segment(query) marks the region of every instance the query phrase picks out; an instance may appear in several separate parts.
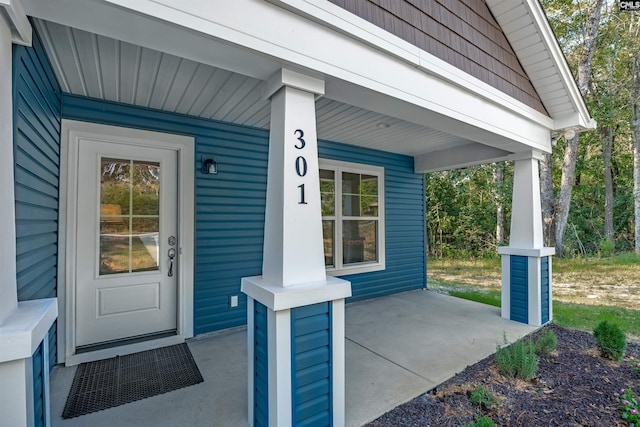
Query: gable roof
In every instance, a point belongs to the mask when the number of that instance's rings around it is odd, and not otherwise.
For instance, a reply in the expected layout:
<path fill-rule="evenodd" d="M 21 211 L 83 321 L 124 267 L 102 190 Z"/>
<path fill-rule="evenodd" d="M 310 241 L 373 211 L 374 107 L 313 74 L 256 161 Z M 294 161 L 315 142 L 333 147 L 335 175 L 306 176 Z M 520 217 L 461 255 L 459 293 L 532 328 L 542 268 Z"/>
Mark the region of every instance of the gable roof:
<path fill-rule="evenodd" d="M 419 48 L 420 65 L 429 63 L 435 73 L 446 79 L 456 79 L 460 74 L 448 72 L 437 61 L 441 61 L 462 71 L 478 81 L 499 90 L 525 105 L 553 119 L 552 130 L 560 132 L 570 129 L 577 131 L 595 128 L 596 124 L 591 117 L 539 0 L 482 0 L 480 6 L 473 0 L 266 0 L 323 24 L 337 29 L 402 59 L 412 62 L 415 47 Z M 487 72 L 486 65 L 480 72 L 469 72 L 460 62 L 460 55 L 438 52 L 445 49 L 442 44 L 429 47 L 429 43 L 420 44 L 418 35 L 411 35 L 407 23 L 412 21 L 409 12 L 411 7 L 433 15 L 447 24 L 435 28 L 435 38 L 451 37 L 449 29 L 463 22 L 472 28 L 468 21 L 482 21 L 475 26 L 497 38 L 496 30 L 501 30 L 534 90 L 523 88 L 527 84 L 519 79 L 517 84 L 522 92 L 516 95 L 491 81 L 492 77 L 482 78 L 482 74 Z M 466 15 L 465 19 L 456 20 L 451 13 L 443 14 L 442 10 L 451 11 Z M 507 49 L 503 42 L 497 39 L 497 45 L 487 49 Z M 521 95 L 536 96 L 543 106 L 536 107 L 534 97 L 528 100 Z M 389 11 L 399 19 L 384 15 L 384 10 Z M 420 26 L 425 27 L 430 23 L 421 19 Z M 497 27 L 491 28 L 492 20 L 487 14 L 492 16 Z M 469 16 L 471 8 L 477 17 Z M 433 30 L 421 29 L 426 34 Z M 378 11 L 370 11 L 381 5 Z M 502 55 L 494 52 L 494 58 Z M 361 17 L 372 16 L 370 20 Z M 464 29 L 458 32 L 474 30 Z M 506 75 L 514 76 L 507 71 Z"/>
<path fill-rule="evenodd" d="M 448 63 L 555 120 L 557 130 L 571 127 L 577 130 L 594 126 L 565 59 L 542 8 L 538 0 L 432 0 L 427 2 L 418 0 L 328 0 L 334 4 Z"/>
<path fill-rule="evenodd" d="M 572 129 L 577 131 L 595 128 L 596 124 L 590 115 L 584 100 L 579 91 L 564 55 L 552 30 L 539 0 L 523 0 L 518 2 L 511 0 L 485 0 L 495 18 L 502 28 L 548 112 L 555 122 L 555 129 L 560 130 Z"/>

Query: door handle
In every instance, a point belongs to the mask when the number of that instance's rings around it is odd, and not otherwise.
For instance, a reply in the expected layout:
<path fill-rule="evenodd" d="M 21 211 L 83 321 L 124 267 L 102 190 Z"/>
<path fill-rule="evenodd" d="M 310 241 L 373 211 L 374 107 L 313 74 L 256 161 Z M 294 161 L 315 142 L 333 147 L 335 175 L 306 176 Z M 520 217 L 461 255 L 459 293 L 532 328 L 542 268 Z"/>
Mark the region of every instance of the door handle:
<path fill-rule="evenodd" d="M 170 248 L 168 251 L 168 255 L 170 264 L 168 272 L 168 277 L 172 277 L 173 275 L 173 262 L 176 255 L 176 251 L 175 248 Z"/>

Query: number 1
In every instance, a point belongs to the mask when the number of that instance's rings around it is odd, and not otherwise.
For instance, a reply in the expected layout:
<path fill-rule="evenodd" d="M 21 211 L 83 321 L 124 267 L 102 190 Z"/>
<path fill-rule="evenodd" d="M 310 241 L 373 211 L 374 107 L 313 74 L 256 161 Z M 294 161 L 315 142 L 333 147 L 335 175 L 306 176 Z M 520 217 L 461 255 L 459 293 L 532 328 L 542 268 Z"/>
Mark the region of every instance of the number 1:
<path fill-rule="evenodd" d="M 297 203 L 302 204 L 307 204 L 307 202 L 305 200 L 305 184 L 302 184 L 297 187 L 300 188 L 300 201 Z"/>

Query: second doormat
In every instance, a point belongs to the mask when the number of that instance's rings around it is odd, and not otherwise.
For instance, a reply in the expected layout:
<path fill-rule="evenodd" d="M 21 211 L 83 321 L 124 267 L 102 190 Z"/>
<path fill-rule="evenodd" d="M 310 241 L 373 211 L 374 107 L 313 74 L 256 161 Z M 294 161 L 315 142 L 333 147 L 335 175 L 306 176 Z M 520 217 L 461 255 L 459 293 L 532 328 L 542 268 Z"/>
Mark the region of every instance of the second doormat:
<path fill-rule="evenodd" d="M 186 343 L 98 361 L 81 364 L 77 370 L 61 417 L 67 419 L 117 406 L 203 382 L 202 376 Z"/>

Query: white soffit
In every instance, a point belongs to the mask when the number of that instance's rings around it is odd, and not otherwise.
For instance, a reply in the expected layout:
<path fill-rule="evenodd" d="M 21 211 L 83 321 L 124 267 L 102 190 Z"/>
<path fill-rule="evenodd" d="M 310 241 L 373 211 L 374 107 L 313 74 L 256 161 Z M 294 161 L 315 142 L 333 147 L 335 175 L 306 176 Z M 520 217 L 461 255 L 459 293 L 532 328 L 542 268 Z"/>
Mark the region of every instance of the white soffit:
<path fill-rule="evenodd" d="M 63 92 L 71 94 L 105 100 L 267 129 L 269 129 L 270 103 L 262 97 L 262 80 L 136 45 L 43 20 L 34 19 L 34 24 L 42 40 Z M 408 155 L 414 155 L 469 144 L 469 140 L 416 124 L 326 98 L 321 98 L 316 102 L 318 137 L 323 139 Z"/>
<path fill-rule="evenodd" d="M 550 115 L 556 122 L 556 128 L 569 127 L 589 127 L 593 125 L 585 103 L 579 92 L 573 77 L 538 0 L 486 0 L 487 4 L 503 31 Z M 573 118 L 569 123 L 566 118 Z"/>

